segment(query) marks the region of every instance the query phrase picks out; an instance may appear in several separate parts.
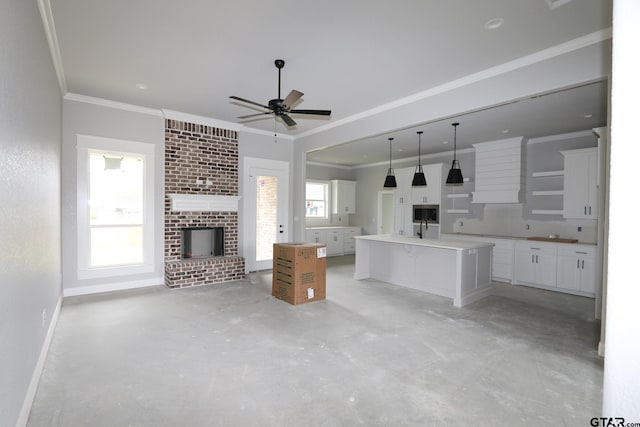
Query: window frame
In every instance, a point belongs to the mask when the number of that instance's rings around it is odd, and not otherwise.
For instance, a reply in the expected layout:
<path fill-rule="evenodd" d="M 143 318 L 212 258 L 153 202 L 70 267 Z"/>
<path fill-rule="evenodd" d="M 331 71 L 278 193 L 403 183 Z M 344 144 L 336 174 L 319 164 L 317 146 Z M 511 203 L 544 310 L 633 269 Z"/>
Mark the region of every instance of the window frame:
<path fill-rule="evenodd" d="M 330 219 L 331 205 L 331 182 L 329 181 L 313 179 L 306 179 L 305 182 L 305 219 L 310 220 L 315 220 L 319 221 L 326 220 Z M 306 193 L 306 187 L 308 183 L 315 184 L 320 184 L 324 186 L 325 216 L 307 216 L 307 211 L 306 204 L 307 200 Z"/>
<path fill-rule="evenodd" d="M 124 140 L 77 134 L 77 274 L 79 280 L 117 276 L 141 274 L 153 272 L 155 268 L 154 261 L 154 191 L 154 168 L 155 146 L 150 143 Z M 143 161 L 143 219 L 142 223 L 143 237 L 143 263 L 136 264 L 90 267 L 90 242 L 91 230 L 89 206 L 89 154 L 92 150 L 105 152 L 115 155 L 130 155 L 142 157 Z"/>

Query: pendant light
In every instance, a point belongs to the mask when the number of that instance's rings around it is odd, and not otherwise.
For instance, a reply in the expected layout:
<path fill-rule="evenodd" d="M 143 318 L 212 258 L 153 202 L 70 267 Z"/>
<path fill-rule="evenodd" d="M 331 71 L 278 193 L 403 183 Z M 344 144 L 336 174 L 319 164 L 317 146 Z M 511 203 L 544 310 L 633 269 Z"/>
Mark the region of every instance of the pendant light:
<path fill-rule="evenodd" d="M 447 177 L 446 184 L 455 185 L 463 184 L 463 178 L 459 162 L 456 158 L 456 145 L 457 127 L 460 123 L 451 123 L 454 128 L 454 156 L 451 169 L 450 170 Z"/>
<path fill-rule="evenodd" d="M 384 183 L 384 187 L 387 188 L 396 188 L 397 186 L 396 180 L 395 177 L 394 172 L 391 166 L 391 160 L 392 150 L 391 145 L 394 138 L 388 138 L 389 142 L 389 149 L 390 153 L 389 160 L 389 167 L 387 175 Z"/>
<path fill-rule="evenodd" d="M 420 160 L 421 150 L 421 135 L 424 131 L 419 131 L 417 132 L 419 140 L 418 164 L 415 171 L 413 178 L 412 185 L 413 187 L 420 186 L 427 186 L 426 179 L 422 168 Z"/>

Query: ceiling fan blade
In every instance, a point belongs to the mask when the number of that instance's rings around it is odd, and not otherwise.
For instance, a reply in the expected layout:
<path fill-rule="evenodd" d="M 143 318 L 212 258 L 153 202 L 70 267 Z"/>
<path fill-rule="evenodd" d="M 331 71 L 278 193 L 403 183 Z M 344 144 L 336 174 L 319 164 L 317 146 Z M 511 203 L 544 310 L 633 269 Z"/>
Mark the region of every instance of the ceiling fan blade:
<path fill-rule="evenodd" d="M 253 114 L 242 116 L 236 117 L 239 119 L 244 119 L 249 118 L 256 117 L 264 115 L 273 114 L 273 112 L 269 111 L 270 112 L 266 112 Z"/>
<path fill-rule="evenodd" d="M 233 99 L 247 103 L 262 107 L 263 108 L 269 109 L 269 107 L 253 101 L 242 98 L 235 96 L 230 96 L 231 99 Z"/>
<path fill-rule="evenodd" d="M 303 95 L 303 93 L 296 90 L 292 90 L 287 96 L 284 100 L 282 104 L 285 109 L 288 109 L 292 107 L 294 103 L 300 99 Z"/>
<path fill-rule="evenodd" d="M 289 113 L 294 114 L 303 114 L 322 115 L 331 115 L 331 110 L 316 110 L 300 109 L 296 109 L 294 110 L 290 110 Z"/>
<path fill-rule="evenodd" d="M 281 117 L 285 123 L 289 126 L 295 126 L 296 124 L 296 123 L 291 117 L 286 114 L 282 114 Z"/>

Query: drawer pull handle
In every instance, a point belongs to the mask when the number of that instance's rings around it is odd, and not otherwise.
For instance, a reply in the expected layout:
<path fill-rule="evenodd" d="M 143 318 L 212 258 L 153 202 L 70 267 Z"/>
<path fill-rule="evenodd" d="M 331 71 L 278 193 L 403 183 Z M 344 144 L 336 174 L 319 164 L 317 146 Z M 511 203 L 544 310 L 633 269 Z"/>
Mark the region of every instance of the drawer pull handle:
<path fill-rule="evenodd" d="M 580 260 L 577 260 L 577 268 L 580 269 Z"/>
<path fill-rule="evenodd" d="M 587 252 L 576 251 L 575 253 L 580 254 L 585 254 L 586 256 Z"/>

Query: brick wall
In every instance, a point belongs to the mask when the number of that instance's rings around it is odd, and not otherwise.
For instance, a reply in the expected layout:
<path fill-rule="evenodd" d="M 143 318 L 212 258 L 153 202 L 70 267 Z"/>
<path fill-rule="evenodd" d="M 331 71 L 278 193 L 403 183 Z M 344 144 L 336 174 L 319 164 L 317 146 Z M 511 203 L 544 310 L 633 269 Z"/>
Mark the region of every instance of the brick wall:
<path fill-rule="evenodd" d="M 237 132 L 203 125 L 173 120 L 165 120 L 165 284 L 170 287 L 182 287 L 218 283 L 242 279 L 244 275 L 244 259 L 238 255 L 238 219 L 237 212 L 171 212 L 169 194 L 193 194 L 238 196 L 238 147 Z M 225 256 L 212 259 L 182 260 L 180 250 L 180 229 L 186 227 L 221 227 L 225 227 Z"/>

